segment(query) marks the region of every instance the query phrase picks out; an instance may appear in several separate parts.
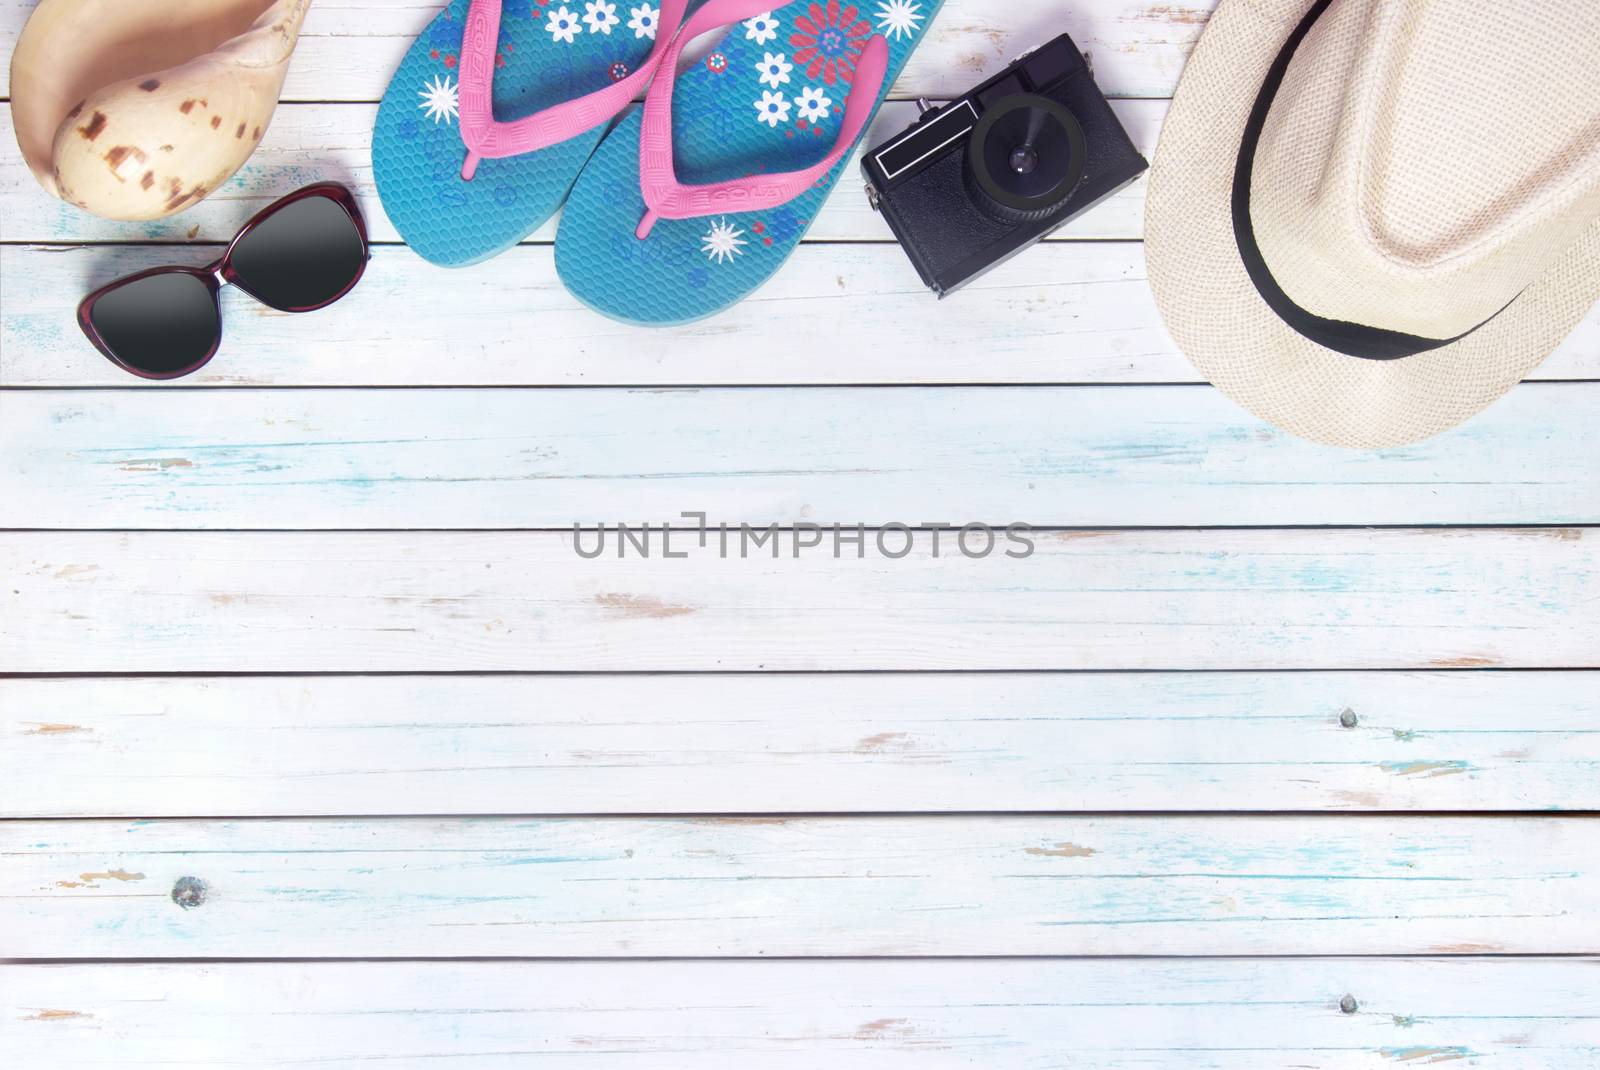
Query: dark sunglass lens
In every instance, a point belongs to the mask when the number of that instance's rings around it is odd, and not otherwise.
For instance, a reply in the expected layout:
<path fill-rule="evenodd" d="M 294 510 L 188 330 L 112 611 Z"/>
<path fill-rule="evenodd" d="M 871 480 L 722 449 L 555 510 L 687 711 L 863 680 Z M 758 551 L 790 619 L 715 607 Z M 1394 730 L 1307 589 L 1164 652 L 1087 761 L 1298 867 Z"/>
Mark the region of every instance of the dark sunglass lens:
<path fill-rule="evenodd" d="M 220 335 L 220 320 L 213 294 L 202 278 L 188 273 L 174 272 L 149 276 L 118 287 L 97 298 L 90 311 L 90 321 L 103 342 L 126 366 L 155 375 L 168 375 L 194 366 L 208 357 Z"/>
<path fill-rule="evenodd" d="M 326 304 L 346 289 L 362 270 L 366 255 L 357 227 L 342 206 L 325 196 L 311 196 L 291 203 L 274 212 L 242 237 L 233 250 L 231 264 L 242 286 L 266 304 L 285 310 L 305 309 Z"/>

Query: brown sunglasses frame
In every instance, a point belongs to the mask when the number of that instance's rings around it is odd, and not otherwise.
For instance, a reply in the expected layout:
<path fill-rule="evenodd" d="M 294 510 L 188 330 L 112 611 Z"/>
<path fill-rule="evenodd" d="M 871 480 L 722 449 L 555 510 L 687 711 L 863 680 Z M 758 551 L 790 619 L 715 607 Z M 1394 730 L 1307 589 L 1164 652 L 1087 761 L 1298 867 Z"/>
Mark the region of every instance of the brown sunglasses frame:
<path fill-rule="evenodd" d="M 340 183 L 325 182 L 306 186 L 283 197 L 257 212 L 234 236 L 219 259 L 204 267 L 167 266 L 149 269 L 114 280 L 85 297 L 78 307 L 77 318 L 81 329 L 97 350 L 120 369 L 144 379 L 164 381 L 176 379 L 195 373 L 209 363 L 220 349 L 223 335 L 219 295 L 222 284 L 233 285 L 259 302 L 279 311 L 297 313 L 316 311 L 339 301 L 357 285 L 363 276 L 370 257 L 370 245 L 363 217 L 353 193 Z M 237 245 L 262 223 L 284 207 L 311 197 L 324 197 L 342 208 L 355 226 L 362 248 L 361 264 L 351 280 L 337 293 L 326 300 L 310 306 L 283 307 L 266 300 L 247 285 L 234 268 L 232 258 Z M 121 287 L 152 277 L 169 274 L 185 274 L 199 279 L 207 288 L 217 316 L 216 336 L 206 354 L 199 360 L 175 370 L 158 373 L 132 366 L 117 356 L 93 324 L 92 315 L 95 302 Z"/>

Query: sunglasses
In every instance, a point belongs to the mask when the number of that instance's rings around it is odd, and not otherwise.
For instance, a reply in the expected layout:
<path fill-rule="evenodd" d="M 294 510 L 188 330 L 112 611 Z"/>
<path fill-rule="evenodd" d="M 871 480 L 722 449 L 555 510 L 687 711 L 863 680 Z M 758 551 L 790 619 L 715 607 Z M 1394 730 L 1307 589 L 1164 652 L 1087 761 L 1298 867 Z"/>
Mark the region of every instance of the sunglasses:
<path fill-rule="evenodd" d="M 320 183 L 297 190 L 259 212 L 236 234 L 219 260 L 205 268 L 165 267 L 143 271 L 112 282 L 87 296 L 78 307 L 79 326 L 99 351 L 122 369 L 146 379 L 169 380 L 188 375 L 205 366 L 219 350 L 222 332 L 219 294 L 222 283 L 234 285 L 260 302 L 279 311 L 298 313 L 322 309 L 346 295 L 362 277 L 369 257 L 366 227 L 352 192 L 337 183 Z"/>

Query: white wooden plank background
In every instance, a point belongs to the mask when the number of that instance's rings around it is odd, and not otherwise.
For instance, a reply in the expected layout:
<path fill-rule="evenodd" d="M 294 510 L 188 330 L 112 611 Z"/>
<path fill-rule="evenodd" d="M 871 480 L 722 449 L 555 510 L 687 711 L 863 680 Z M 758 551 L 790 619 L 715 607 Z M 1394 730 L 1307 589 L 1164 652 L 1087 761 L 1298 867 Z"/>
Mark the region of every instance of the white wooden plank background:
<path fill-rule="evenodd" d="M 335 390 L 224 393 L 200 406 L 182 392 L 32 392 L 0 397 L 0 525 L 63 528 L 567 528 L 575 523 L 676 523 L 691 509 L 726 523 L 959 523 L 1168 526 L 1346 523 L 1594 523 L 1600 521 L 1599 384 L 1525 385 L 1468 426 L 1409 448 L 1372 451 L 1322 448 L 1263 426 L 1214 391 L 1182 387 L 1151 389 L 688 390 L 684 392 L 473 390 Z"/>
<path fill-rule="evenodd" d="M 1600 309 L 1521 387 L 1468 427 L 1422 446 L 1365 455 L 1319 449 L 1277 434 L 1199 386 L 1194 372 L 1167 340 L 1143 279 L 1142 183 L 950 302 L 933 304 L 862 199 L 853 169 L 791 264 L 753 300 L 714 321 L 657 333 L 618 327 L 577 307 L 554 279 L 547 227 L 491 266 L 446 273 L 383 245 L 356 295 L 314 318 L 269 313 L 229 293 L 224 352 L 201 376 L 158 393 L 121 375 L 77 338 L 71 307 L 91 285 L 153 263 L 203 262 L 254 208 L 304 182 L 339 176 L 357 188 L 380 243 L 397 239 L 372 193 L 366 131 L 389 73 L 436 3 L 318 0 L 263 151 L 222 192 L 172 222 L 121 226 L 74 213 L 38 193 L 9 143 L 10 105 L 0 107 L 0 390 L 1 429 L 0 632 L 0 818 L 0 870 L 0 954 L 93 959 L 304 954 L 311 962 L 0 967 L 0 1048 L 16 1066 L 171 1065 L 618 1065 L 1363 1068 L 1444 1063 L 1569 1070 L 1600 1059 L 1594 960 L 1503 957 L 1600 951 L 1595 851 L 1600 630 L 1594 433 Z M 1209 4 L 950 0 L 875 131 L 903 126 L 915 96 L 948 97 L 1063 28 L 1092 52 L 1099 80 L 1147 156 Z M 1047 534 L 1032 561 L 579 561 L 554 533 L 445 532 L 667 518 L 686 508 L 753 523 L 1021 520 L 1061 526 L 1199 528 Z M 188 387 L 677 386 L 773 387 L 729 390 L 184 390 Z M 315 962 L 339 954 L 619 957 L 615 962 Z M 835 955 L 1085 955 L 1161 958 L 839 961 Z M 626 961 L 651 955 L 825 955 L 830 961 Z M 1027 389 L 815 389 L 816 384 L 1020 384 Z M 8 53 L 33 0 L 0 0 L 0 40 Z M 1449 961 L 1374 958 L 1182 959 L 1186 955 L 1453 955 Z M 204 880 L 204 901 L 185 910 L 170 895 L 180 877 Z M 1471 524 L 1423 530 L 1286 530 L 1282 528 Z M 889 672 L 951 668 L 1205 671 Z"/>
<path fill-rule="evenodd" d="M 529 1066 L 749 1068 L 946 1068 L 1122 1070 L 1165 1066 L 1190 1070 L 1282 1070 L 1286 1067 L 1502 1066 L 1544 1070 L 1588 1070 L 1600 1053 L 1600 963 L 1592 959 L 1385 960 L 1383 959 L 961 962 L 959 971 L 903 962 L 274 964 L 0 967 L 0 1037 L 25 1065 L 53 1065 L 65 1049 L 78 1067 L 370 1066 L 519 1067 Z M 1346 994 L 1357 1002 L 1352 1014 L 1338 1009 Z"/>
<path fill-rule="evenodd" d="M 673 561 L 654 557 L 584 561 L 575 555 L 572 534 L 18 533 L 0 535 L 1 605 L 0 664 L 16 672 L 549 671 L 908 669 L 1595 668 L 1600 645 L 1600 541 L 1584 528 L 1559 529 L 1036 533 L 1036 553 L 1025 559 L 933 556 L 929 532 L 912 555 L 899 560 L 827 556 L 720 558 L 714 535 L 705 550 L 680 540 Z M 906 537 L 888 531 L 888 546 L 897 553 Z"/>
<path fill-rule="evenodd" d="M 0 526 L 70 528 L 554 528 L 619 522 L 687 525 L 683 511 L 705 511 L 714 523 L 1027 523 L 1056 526 L 1600 522 L 1599 383 L 1524 386 L 1466 427 L 1409 448 L 1370 452 L 1319 447 L 1263 426 L 1214 391 L 1194 388 L 1031 388 L 642 391 L 228 391 L 200 406 L 187 392 L 31 392 L 0 397 Z"/>
<path fill-rule="evenodd" d="M 939 674 L 82 678 L 0 679 L 0 813 L 2 817 L 387 814 L 816 813 L 948 811 L 1473 810 L 1600 810 L 1600 674 L 1482 671 L 1438 673 Z"/>
<path fill-rule="evenodd" d="M 1156 817 L 1141 818 L 904 816 L 839 818 L 622 818 L 9 822 L 0 828 L 0 906 L 13 921 L 8 953 L 25 958 L 349 957 L 669 957 L 1600 953 L 1600 823 L 1562 818 Z M 203 901 L 180 905 L 173 895 L 204 886 Z"/>

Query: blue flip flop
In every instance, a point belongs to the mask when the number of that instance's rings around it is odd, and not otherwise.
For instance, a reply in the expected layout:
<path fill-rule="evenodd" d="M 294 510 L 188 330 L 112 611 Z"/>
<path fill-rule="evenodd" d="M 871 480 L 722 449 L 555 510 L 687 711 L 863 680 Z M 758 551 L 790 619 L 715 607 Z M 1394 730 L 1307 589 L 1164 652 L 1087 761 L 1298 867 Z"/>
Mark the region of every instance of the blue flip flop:
<path fill-rule="evenodd" d="M 624 119 L 601 144 L 581 173 L 564 210 L 555 248 L 559 276 L 576 298 L 609 317 L 630 323 L 665 326 L 697 320 L 733 306 L 771 277 L 799 244 L 889 90 L 940 8 L 943 0 L 867 0 L 860 6 L 835 0 L 802 0 L 766 12 L 760 0 L 709 0 L 688 22 L 662 61 L 643 108 Z M 714 52 L 687 70 L 677 72 L 678 56 L 691 40 L 725 26 L 733 27 Z"/>
<path fill-rule="evenodd" d="M 556 212 L 611 121 L 647 85 L 685 15 L 686 0 L 529 0 L 502 14 L 502 0 L 453 0 L 418 38 L 394 76 L 380 106 L 373 135 L 374 176 L 385 211 L 408 244 L 425 259 L 444 266 L 465 266 L 485 260 L 522 241 Z"/>

